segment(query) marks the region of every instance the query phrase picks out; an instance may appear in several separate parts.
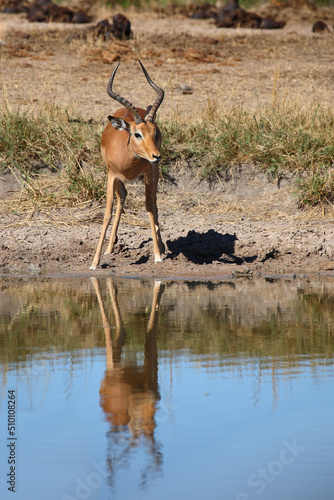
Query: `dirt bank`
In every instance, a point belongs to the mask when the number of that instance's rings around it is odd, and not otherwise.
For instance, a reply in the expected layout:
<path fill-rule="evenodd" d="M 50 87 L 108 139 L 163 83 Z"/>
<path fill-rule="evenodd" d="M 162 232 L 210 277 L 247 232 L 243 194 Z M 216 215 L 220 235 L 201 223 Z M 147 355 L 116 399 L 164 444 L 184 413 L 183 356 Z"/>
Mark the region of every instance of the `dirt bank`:
<path fill-rule="evenodd" d="M 154 264 L 151 234 L 147 215 L 144 209 L 144 189 L 140 183 L 129 186 L 128 207 L 122 217 L 115 254 L 101 258 L 102 269 L 95 273 L 135 276 L 203 278 L 260 273 L 270 274 L 324 272 L 330 273 L 334 271 L 334 213 L 321 213 L 320 209 L 302 211 L 298 208 L 292 192 L 291 179 L 282 180 L 279 185 L 265 175 L 247 166 L 231 170 L 229 180 L 213 187 L 185 175 L 176 185 L 161 183 L 158 199 L 159 213 L 163 238 L 166 244 L 166 256 L 162 263 Z M 6 214 L 2 214 L 0 240 L 0 269 L 2 273 L 44 274 L 53 273 L 92 273 L 89 269 L 100 233 L 104 207 L 100 204 L 88 202 L 79 207 Z"/>

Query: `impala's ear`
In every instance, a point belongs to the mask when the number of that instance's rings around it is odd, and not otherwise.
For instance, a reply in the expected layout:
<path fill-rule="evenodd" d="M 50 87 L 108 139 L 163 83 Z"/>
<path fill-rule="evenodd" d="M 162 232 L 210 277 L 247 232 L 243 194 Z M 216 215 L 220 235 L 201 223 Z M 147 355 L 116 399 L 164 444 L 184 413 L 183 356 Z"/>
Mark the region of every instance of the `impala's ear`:
<path fill-rule="evenodd" d="M 126 121 L 121 118 L 116 117 L 108 115 L 108 119 L 112 125 L 116 130 L 122 131 L 126 131 L 129 133 L 130 133 L 130 129 L 129 125 Z"/>

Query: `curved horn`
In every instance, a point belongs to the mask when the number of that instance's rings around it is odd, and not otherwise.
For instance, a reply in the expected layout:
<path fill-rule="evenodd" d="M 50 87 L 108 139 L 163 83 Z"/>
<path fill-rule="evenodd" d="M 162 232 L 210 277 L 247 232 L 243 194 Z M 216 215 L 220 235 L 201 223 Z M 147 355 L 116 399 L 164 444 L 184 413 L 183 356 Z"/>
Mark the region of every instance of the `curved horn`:
<path fill-rule="evenodd" d="M 146 78 L 151 87 L 156 91 L 158 95 L 154 103 L 151 107 L 148 108 L 148 112 L 146 116 L 145 117 L 146 120 L 152 122 L 158 109 L 160 106 L 164 98 L 164 91 L 153 82 L 150 78 L 146 70 L 140 60 L 139 61 L 139 62 Z"/>
<path fill-rule="evenodd" d="M 107 92 L 110 97 L 118 102 L 126 108 L 133 115 L 136 124 L 143 122 L 143 120 L 138 111 L 129 101 L 117 94 L 112 91 L 113 80 L 114 80 L 115 75 L 120 63 L 118 63 L 113 72 L 110 78 L 107 89 Z"/>

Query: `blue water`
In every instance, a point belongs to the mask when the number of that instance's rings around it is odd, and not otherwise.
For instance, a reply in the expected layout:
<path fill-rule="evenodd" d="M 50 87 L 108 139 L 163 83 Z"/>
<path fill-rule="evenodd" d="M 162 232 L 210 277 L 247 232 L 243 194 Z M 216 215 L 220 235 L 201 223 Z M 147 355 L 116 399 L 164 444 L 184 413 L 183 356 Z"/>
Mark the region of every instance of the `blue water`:
<path fill-rule="evenodd" d="M 195 285 L 188 293 L 192 311 L 189 316 L 178 305 L 180 284 L 166 288 L 157 308 L 156 328 L 149 335 L 156 335 L 156 348 L 143 343 L 150 314 L 152 283 L 144 282 L 142 292 L 142 303 L 132 305 L 128 295 L 134 291 L 127 281 L 117 283 L 119 308 L 122 314 L 124 329 L 120 355 L 113 351 L 114 363 L 106 374 L 106 347 L 103 342 L 106 326 L 96 320 L 100 311 L 93 292 L 80 281 L 80 286 L 66 283 L 66 294 L 70 294 L 74 285 L 76 297 L 84 297 L 83 305 L 76 299 L 76 313 L 80 311 L 80 325 L 85 324 L 85 333 L 79 333 L 65 352 L 61 346 L 67 339 L 56 342 L 56 332 L 44 342 L 39 338 L 34 347 L 34 332 L 28 328 L 24 333 L 33 339 L 24 349 L 11 341 L 26 327 L 14 325 L 19 314 L 27 314 L 25 310 L 10 314 L 1 324 L 2 347 L 10 346 L 11 361 L 2 359 L 0 430 L 0 497 L 27 500 L 111 499 L 234 500 L 258 499 L 265 500 L 332 500 L 334 488 L 333 464 L 334 454 L 333 342 L 334 314 L 332 307 L 332 284 L 326 286 L 326 293 L 311 290 L 308 284 L 300 305 L 300 286 L 296 292 L 296 303 L 290 301 L 279 312 L 281 329 L 272 325 L 277 303 L 273 304 L 267 327 L 263 322 L 263 308 L 258 309 L 259 300 L 265 302 L 276 283 L 258 285 L 255 305 L 248 319 L 221 322 L 213 332 L 214 319 L 207 318 L 227 309 L 226 296 L 214 283 L 210 292 L 204 284 Z M 16 404 L 15 449 L 15 494 L 8 491 L 5 476 L 9 470 L 8 458 L 7 403 L 10 390 L 15 391 Z M 110 296 L 102 279 L 101 293 L 114 341 L 118 334 Z M 59 328 L 68 328 L 69 336 L 78 323 L 60 307 L 59 315 L 67 315 L 64 324 L 58 319 Z M 319 299 L 311 302 L 312 313 L 303 315 L 305 300 L 311 293 Z M 238 297 L 229 289 L 229 304 L 236 303 L 233 314 L 236 319 Z M 295 283 L 285 285 L 293 297 Z M 31 304 L 33 300 L 29 295 L 23 299 Z M 322 310 L 318 311 L 318 303 L 326 304 Z M 41 314 L 47 315 L 46 306 Z"/>

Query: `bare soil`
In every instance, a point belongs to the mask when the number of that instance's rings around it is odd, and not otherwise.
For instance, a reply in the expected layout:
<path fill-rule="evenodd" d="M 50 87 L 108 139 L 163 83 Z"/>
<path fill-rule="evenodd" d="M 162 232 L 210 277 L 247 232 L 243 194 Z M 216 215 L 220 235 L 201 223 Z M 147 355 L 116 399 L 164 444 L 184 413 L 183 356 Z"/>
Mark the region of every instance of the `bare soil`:
<path fill-rule="evenodd" d="M 0 39 L 6 43 L 2 47 L 2 88 L 1 105 L 34 113 L 48 101 L 69 108 L 74 117 L 103 120 L 117 107 L 106 94 L 106 85 L 116 60 L 121 60 L 118 84 L 123 94 L 136 105 L 148 105 L 152 95 L 136 61 L 140 57 L 155 81 L 167 91 L 159 116 L 165 121 L 173 113 L 195 114 L 213 106 L 224 109 L 242 104 L 247 110 L 269 105 L 273 98 L 288 97 L 307 103 L 315 100 L 332 106 L 334 98 L 334 9 L 311 9 L 306 7 L 279 9 L 273 4 L 263 8 L 280 20 L 287 20 L 285 27 L 279 30 L 217 29 L 211 20 L 193 20 L 179 15 L 167 16 L 163 13 L 127 11 L 135 37 L 127 42 L 94 40 L 91 35 L 83 37 L 88 25 L 38 24 L 28 23 L 23 15 L 0 14 Z M 161 180 L 158 197 L 159 217 L 167 254 L 161 264 L 154 264 L 151 234 L 144 206 L 144 190 L 139 180 L 130 187 L 125 212 L 121 220 L 117 247 L 113 256 L 103 256 L 100 270 L 89 271 L 101 229 L 104 207 L 96 202 L 88 202 L 74 208 L 21 211 L 5 210 L 0 214 L 0 274 L 72 274 L 100 274 L 165 278 L 218 278 L 228 276 L 323 273 L 334 274 L 334 210 L 330 205 L 306 210 L 298 207 L 293 174 L 286 172 L 277 180 L 272 179 L 251 164 L 231 166 L 224 179 L 211 182 L 194 177 L 186 165 L 165 166 L 169 171 L 168 179 Z M 9 200 L 20 195 L 21 187 L 10 174 L 2 174 L 0 181 L 0 198 Z M 331 32 L 312 34 L 312 24 L 320 18 L 328 23 Z M 190 87 L 193 93 L 184 93 L 184 86 Z M 49 174 L 56 184 L 57 174 Z"/>

